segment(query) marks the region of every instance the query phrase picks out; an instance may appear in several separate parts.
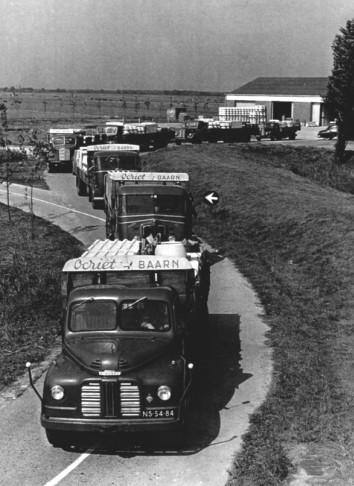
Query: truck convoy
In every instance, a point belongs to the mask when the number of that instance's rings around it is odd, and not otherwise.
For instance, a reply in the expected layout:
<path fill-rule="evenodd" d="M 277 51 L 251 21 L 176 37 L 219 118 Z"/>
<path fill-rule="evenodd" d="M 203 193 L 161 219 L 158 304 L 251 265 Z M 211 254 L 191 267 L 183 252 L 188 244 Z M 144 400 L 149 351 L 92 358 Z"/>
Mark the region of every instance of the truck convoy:
<path fill-rule="evenodd" d="M 130 239 L 136 236 L 142 239 L 165 241 L 173 239 L 179 241 L 192 238 L 192 217 L 194 213 L 191 196 L 185 187 L 189 180 L 188 173 L 142 172 L 119 172 L 109 171 L 105 177 L 105 191 L 106 237 L 110 239 Z"/>
<path fill-rule="evenodd" d="M 89 200 L 92 204 L 93 208 L 103 207 L 104 199 L 104 177 L 107 172 L 111 170 L 122 170 L 141 171 L 141 162 L 138 145 L 124 144 L 101 144 L 99 145 L 92 145 L 85 147 L 81 147 L 75 151 L 73 165 L 73 169 L 76 176 L 76 184 L 78 195 L 88 195 Z"/>
<path fill-rule="evenodd" d="M 188 253 L 181 242 L 158 243 L 153 254 L 146 254 L 140 239 L 124 240 L 97 240 L 79 257 L 66 262 L 62 271 L 63 318 L 62 341 L 62 352 L 49 369 L 45 379 L 42 401 L 41 424 L 45 428 L 48 440 L 53 446 L 64 447 L 76 442 L 79 432 L 173 431 L 184 423 L 192 382 L 192 373 L 196 354 L 194 332 L 197 327 L 204 325 L 205 314 L 200 311 L 207 300 L 208 285 L 203 282 L 203 275 L 209 275 L 202 253 Z"/>

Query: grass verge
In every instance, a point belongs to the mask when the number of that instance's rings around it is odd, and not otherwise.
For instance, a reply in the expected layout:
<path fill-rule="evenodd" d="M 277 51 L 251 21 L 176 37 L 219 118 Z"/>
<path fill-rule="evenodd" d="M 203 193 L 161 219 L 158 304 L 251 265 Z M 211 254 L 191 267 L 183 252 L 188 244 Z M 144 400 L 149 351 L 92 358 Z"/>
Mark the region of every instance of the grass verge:
<path fill-rule="evenodd" d="M 40 219 L 26 214 L 19 210 L 11 208 L 10 217 L 6 206 L 0 204 L 0 223 L 1 229 L 0 254 L 0 389 L 11 382 L 24 371 L 25 361 L 39 362 L 44 358 L 58 335 L 60 323 L 61 307 L 60 284 L 60 271 L 65 261 L 75 255 L 79 255 L 82 249 L 77 240 L 55 226 Z"/>
<path fill-rule="evenodd" d="M 319 444 L 336 450 L 337 457 L 351 456 L 351 432 L 354 416 L 351 405 L 354 388 L 351 383 L 353 359 L 350 343 L 354 342 L 353 312 L 354 292 L 354 201 L 351 174 L 352 159 L 344 167 L 333 169 L 331 163 L 332 153 L 324 150 L 276 145 L 251 144 L 232 146 L 187 146 L 149 155 L 149 166 L 156 170 L 189 171 L 198 217 L 196 232 L 235 261 L 238 267 L 251 281 L 262 301 L 270 328 L 267 338 L 274 351 L 274 368 L 272 384 L 265 402 L 252 416 L 249 430 L 245 436 L 243 450 L 235 459 L 228 484 L 260 486 L 282 484 L 296 466 L 294 451 L 299 444 L 305 445 L 307 451 Z M 204 192 L 216 190 L 221 197 L 218 205 L 210 208 L 203 201 Z"/>
<path fill-rule="evenodd" d="M 46 159 L 43 157 L 28 157 L 23 154 L 4 150 L 0 150 L 0 182 L 5 183 L 14 183 L 28 185 L 34 187 L 39 187 L 45 189 L 49 189 L 45 181 L 43 174 L 47 166 Z"/>

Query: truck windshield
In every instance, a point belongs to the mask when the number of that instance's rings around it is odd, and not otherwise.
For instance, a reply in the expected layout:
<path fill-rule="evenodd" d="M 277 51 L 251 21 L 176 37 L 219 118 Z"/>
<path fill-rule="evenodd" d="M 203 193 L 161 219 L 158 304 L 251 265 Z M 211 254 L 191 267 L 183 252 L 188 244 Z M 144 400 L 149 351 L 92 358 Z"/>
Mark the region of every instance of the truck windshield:
<path fill-rule="evenodd" d="M 63 145 L 67 145 L 70 146 L 75 145 L 76 141 L 75 137 L 67 136 L 56 136 L 56 137 L 52 139 L 52 144 L 55 146 Z"/>
<path fill-rule="evenodd" d="M 73 303 L 70 310 L 70 319 L 69 326 L 70 330 L 75 332 L 90 331 L 103 331 L 114 330 L 117 326 L 117 307 L 114 301 L 88 300 Z"/>
<path fill-rule="evenodd" d="M 102 156 L 97 157 L 97 170 L 110 170 L 114 169 L 127 170 L 138 170 L 138 157 L 134 154 L 116 154 L 112 155 Z"/>
<path fill-rule="evenodd" d="M 166 302 L 147 299 L 139 299 L 137 300 L 129 300 L 123 301 L 120 307 L 120 328 L 125 331 L 157 331 L 162 332 L 170 330 L 170 323 L 168 307 Z"/>
<path fill-rule="evenodd" d="M 158 214 L 181 215 L 185 215 L 185 200 L 183 196 L 154 194 L 137 194 L 133 195 L 129 195 L 125 196 L 125 214 L 129 215 L 136 214 L 151 214 L 153 213 Z"/>

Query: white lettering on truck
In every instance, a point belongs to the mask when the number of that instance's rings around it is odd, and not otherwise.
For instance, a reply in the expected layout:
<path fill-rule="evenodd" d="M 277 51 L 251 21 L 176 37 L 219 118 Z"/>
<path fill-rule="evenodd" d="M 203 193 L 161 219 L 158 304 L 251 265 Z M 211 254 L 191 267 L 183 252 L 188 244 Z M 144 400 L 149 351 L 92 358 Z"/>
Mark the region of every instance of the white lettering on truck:
<path fill-rule="evenodd" d="M 105 260 L 106 261 L 89 259 L 89 260 L 79 258 L 74 261 L 74 270 L 79 271 L 98 271 L 131 270 L 163 270 L 180 269 L 180 263 L 178 259 L 141 259 L 132 261 L 132 260 Z"/>

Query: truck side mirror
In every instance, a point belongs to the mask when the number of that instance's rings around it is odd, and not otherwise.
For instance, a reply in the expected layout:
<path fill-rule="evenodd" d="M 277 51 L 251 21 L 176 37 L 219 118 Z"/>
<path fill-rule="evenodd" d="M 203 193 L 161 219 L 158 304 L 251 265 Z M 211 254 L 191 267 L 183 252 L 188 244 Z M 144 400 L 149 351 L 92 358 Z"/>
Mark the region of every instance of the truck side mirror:
<path fill-rule="evenodd" d="M 33 389 L 36 394 L 42 403 L 43 399 L 42 397 L 34 385 L 32 373 L 31 368 L 31 364 L 30 362 L 26 362 L 26 367 L 28 371 L 29 377 L 30 385 Z"/>

